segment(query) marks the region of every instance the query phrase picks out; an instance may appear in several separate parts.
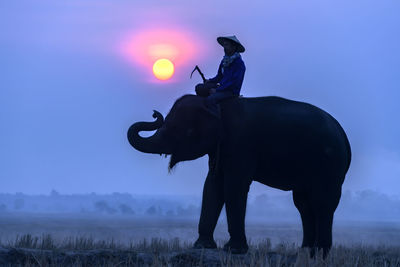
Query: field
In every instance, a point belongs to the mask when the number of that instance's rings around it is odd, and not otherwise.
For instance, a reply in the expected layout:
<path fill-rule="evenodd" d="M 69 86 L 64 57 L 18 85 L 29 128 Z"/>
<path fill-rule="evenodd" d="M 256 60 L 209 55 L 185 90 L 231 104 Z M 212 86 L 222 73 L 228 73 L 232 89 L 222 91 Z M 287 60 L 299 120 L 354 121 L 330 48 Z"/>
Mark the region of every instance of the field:
<path fill-rule="evenodd" d="M 86 216 L 73 214 L 53 215 L 49 214 L 3 213 L 0 218 L 0 234 L 1 238 L 0 261 L 1 265 L 42 266 L 55 266 L 64 265 L 81 266 L 100 265 L 107 266 L 160 265 L 185 266 L 189 265 L 220 266 L 236 265 L 253 266 L 400 266 L 400 223 L 392 222 L 381 223 L 373 222 L 335 222 L 334 231 L 334 247 L 325 262 L 319 257 L 309 259 L 305 250 L 298 249 L 302 234 L 300 221 L 274 222 L 248 221 L 246 230 L 250 245 L 250 252 L 244 256 L 234 256 L 219 250 L 191 250 L 190 247 L 197 237 L 197 219 L 171 219 L 159 217 L 111 216 Z M 216 229 L 215 238 L 220 248 L 228 240 L 226 226 L 223 217 Z"/>

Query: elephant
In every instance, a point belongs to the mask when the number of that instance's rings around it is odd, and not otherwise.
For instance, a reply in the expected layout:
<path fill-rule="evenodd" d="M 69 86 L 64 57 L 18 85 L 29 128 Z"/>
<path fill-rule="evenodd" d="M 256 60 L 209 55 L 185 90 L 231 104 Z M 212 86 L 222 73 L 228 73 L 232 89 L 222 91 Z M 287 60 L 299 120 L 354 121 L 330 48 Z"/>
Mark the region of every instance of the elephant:
<path fill-rule="evenodd" d="M 207 154 L 209 169 L 203 188 L 201 212 L 198 228 L 199 236 L 193 248 L 216 248 L 213 234 L 224 203 L 225 205 L 230 240 L 224 245 L 224 249 L 239 254 L 247 253 L 248 247 L 245 231 L 245 218 L 248 192 L 251 182 L 255 181 L 268 186 L 286 191 L 292 191 L 293 201 L 301 216 L 303 232 L 302 247 L 310 247 L 310 253 L 315 253 L 316 249 L 322 249 L 325 257 L 332 246 L 332 226 L 334 214 L 340 199 L 342 186 L 351 161 L 351 147 L 345 132 L 337 120 L 325 111 L 308 103 L 291 100 L 276 96 L 250 97 L 234 97 L 225 100 L 219 104 L 219 117 L 207 110 L 206 98 L 189 94 L 178 98 L 165 118 L 155 109 L 153 115 L 156 120 L 152 122 L 137 122 L 130 127 L 127 134 L 129 143 L 137 150 L 146 153 L 170 155 L 169 171 L 179 162 L 197 159 Z M 155 131 L 151 137 L 141 137 L 138 133 L 142 131 Z"/>

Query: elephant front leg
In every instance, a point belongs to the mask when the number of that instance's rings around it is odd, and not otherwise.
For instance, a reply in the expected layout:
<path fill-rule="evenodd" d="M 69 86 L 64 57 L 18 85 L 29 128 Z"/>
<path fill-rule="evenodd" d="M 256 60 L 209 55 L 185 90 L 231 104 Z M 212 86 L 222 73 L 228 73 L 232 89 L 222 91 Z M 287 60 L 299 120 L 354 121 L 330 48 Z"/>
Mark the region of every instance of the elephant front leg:
<path fill-rule="evenodd" d="M 225 205 L 227 217 L 228 225 L 228 231 L 230 235 L 230 239 L 228 243 L 224 245 L 224 250 L 228 250 L 235 254 L 243 254 L 248 251 L 248 247 L 245 232 L 245 217 L 248 193 L 251 182 L 252 181 L 245 176 L 241 176 L 240 173 L 241 172 L 235 173 L 230 172 L 230 175 L 224 175 L 224 189 Z"/>
<path fill-rule="evenodd" d="M 315 245 L 316 241 L 316 217 L 315 213 L 313 209 L 313 204 L 306 192 L 297 191 L 293 191 L 293 199 L 294 203 L 300 214 L 302 222 L 303 232 L 303 236 L 302 247 L 307 247 L 313 249 Z"/>
<path fill-rule="evenodd" d="M 215 168 L 210 167 L 204 186 L 203 192 L 202 205 L 200 219 L 198 228 L 199 236 L 198 240 L 194 243 L 194 248 L 216 248 L 215 242 L 213 238 L 213 234 L 219 217 L 224 203 L 224 199 L 223 182 L 222 177 L 219 176 Z"/>

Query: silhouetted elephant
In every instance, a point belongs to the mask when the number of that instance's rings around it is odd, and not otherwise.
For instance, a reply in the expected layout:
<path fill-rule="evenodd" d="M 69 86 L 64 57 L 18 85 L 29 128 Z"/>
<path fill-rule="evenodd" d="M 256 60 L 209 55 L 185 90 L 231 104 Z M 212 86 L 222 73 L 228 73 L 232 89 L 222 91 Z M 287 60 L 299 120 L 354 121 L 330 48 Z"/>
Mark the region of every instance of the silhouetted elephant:
<path fill-rule="evenodd" d="M 249 186 L 253 180 L 269 186 L 283 190 L 292 190 L 294 203 L 300 213 L 303 227 L 303 247 L 323 248 L 325 256 L 332 244 L 332 227 L 333 217 L 341 196 L 341 188 L 351 161 L 351 148 L 345 133 L 339 123 L 328 113 L 310 104 L 285 99 L 278 97 L 232 98 L 221 103 L 221 119 L 216 117 L 206 109 L 204 104 L 205 98 L 193 95 L 185 95 L 177 100 L 164 120 L 160 112 L 154 111 L 155 122 L 137 122 L 128 129 L 128 140 L 133 147 L 142 152 L 171 155 L 169 168 L 173 168 L 176 163 L 187 160 L 193 160 L 209 154 L 209 171 L 204 185 L 202 205 L 199 227 L 199 237 L 194 246 L 198 248 L 216 248 L 213 233 L 222 208 L 225 202 L 230 240 L 223 248 L 234 253 L 246 253 L 248 249 L 245 233 L 245 212 Z M 145 138 L 139 136 L 138 132 L 156 130 L 155 135 Z"/>

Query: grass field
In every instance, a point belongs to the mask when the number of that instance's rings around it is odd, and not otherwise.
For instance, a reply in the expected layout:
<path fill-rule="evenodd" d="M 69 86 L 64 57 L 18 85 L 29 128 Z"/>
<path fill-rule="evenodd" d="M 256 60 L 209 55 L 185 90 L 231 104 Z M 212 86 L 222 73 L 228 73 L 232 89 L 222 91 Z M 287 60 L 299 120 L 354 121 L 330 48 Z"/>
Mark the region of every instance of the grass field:
<path fill-rule="evenodd" d="M 33 214 L 3 214 L 0 218 L 0 265 L 5 266 L 58 266 L 62 265 L 75 266 L 133 266 L 137 265 L 152 266 L 299 266 L 400 266 L 400 223 L 354 222 L 336 222 L 334 228 L 334 247 L 326 260 L 322 260 L 320 256 L 310 260 L 306 251 L 298 248 L 302 235 L 300 222 L 248 222 L 246 230 L 250 245 L 249 254 L 242 256 L 231 255 L 220 250 L 190 250 L 191 245 L 197 237 L 197 221 L 193 219 L 174 220 L 162 218 L 154 218 L 111 216 L 96 217 L 92 216 Z M 226 225 L 223 219 L 216 228 L 215 238 L 220 248 L 228 238 Z"/>

